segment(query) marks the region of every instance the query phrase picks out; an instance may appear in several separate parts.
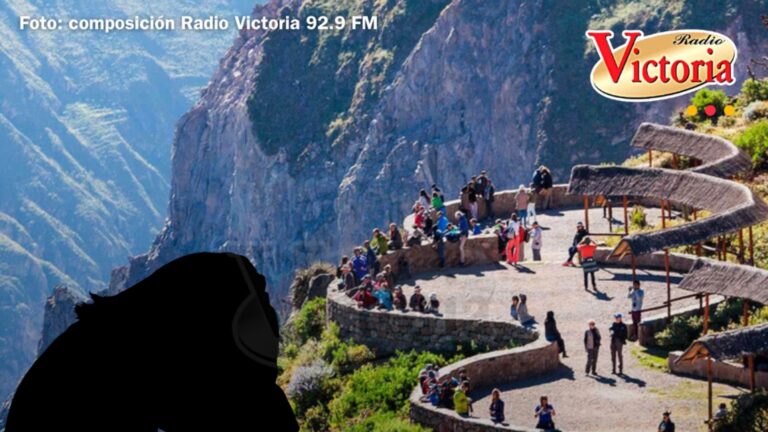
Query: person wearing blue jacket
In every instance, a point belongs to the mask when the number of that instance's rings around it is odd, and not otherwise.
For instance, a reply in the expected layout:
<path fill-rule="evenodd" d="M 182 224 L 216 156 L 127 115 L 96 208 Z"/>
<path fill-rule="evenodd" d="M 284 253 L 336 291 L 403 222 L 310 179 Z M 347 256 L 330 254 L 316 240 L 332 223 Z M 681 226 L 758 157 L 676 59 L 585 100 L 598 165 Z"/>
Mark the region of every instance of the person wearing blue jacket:
<path fill-rule="evenodd" d="M 465 214 L 457 210 L 455 216 L 458 221 L 458 226 L 460 234 L 459 237 L 460 264 L 463 267 L 465 264 L 465 245 L 469 235 L 470 228 L 469 223 Z"/>
<path fill-rule="evenodd" d="M 362 248 L 356 247 L 354 253 L 355 256 L 352 261 L 353 271 L 358 281 L 362 281 L 363 277 L 367 275 L 369 271 L 366 258 L 362 253 Z"/>

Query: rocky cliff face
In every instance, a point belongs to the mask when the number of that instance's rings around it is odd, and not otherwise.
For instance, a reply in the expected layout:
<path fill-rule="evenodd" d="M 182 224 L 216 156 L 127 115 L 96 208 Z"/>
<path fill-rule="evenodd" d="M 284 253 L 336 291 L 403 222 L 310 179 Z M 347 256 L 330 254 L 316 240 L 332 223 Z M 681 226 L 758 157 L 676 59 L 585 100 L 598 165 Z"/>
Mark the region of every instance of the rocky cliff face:
<path fill-rule="evenodd" d="M 255 10 L 255 16 L 364 13 L 378 15 L 381 24 L 376 32 L 345 31 L 334 34 L 311 32 L 242 32 L 199 102 L 180 120 L 174 145 L 172 193 L 167 224 L 148 254 L 132 259 L 126 280 L 128 286 L 172 258 L 199 250 L 228 250 L 247 255 L 268 278 L 275 299 L 285 295 L 293 269 L 319 259 L 334 260 L 370 233 L 371 228 L 402 219 L 418 189 L 437 182 L 452 199 L 472 174 L 487 168 L 499 188 L 511 188 L 527 182 L 536 163 L 551 164 L 561 182 L 572 164 L 624 159 L 632 133 L 641 120 L 666 121 L 688 98 L 657 104 L 622 104 L 595 95 L 587 78 L 596 58 L 583 37 L 588 27 L 663 29 L 700 26 L 718 29 L 733 37 L 744 52 L 766 52 L 766 34 L 727 10 L 754 7 L 753 1 L 723 5 L 723 19 L 709 26 L 703 20 L 712 15 L 680 13 L 692 6 L 683 1 L 661 5 L 651 2 L 597 6 L 597 2 L 445 0 L 358 0 L 339 6 L 330 1 L 275 0 Z M 748 59 L 740 55 L 739 79 Z"/>
<path fill-rule="evenodd" d="M 125 17 L 137 15 L 169 16 L 250 13 L 254 0 L 227 0 L 158 2 L 113 0 L 90 2 L 79 0 L 21 1 L 0 0 L 0 399 L 6 396 L 35 357 L 43 323 L 43 306 L 56 285 L 64 283 L 77 292 L 105 290 L 112 269 L 128 256 L 144 251 L 162 227 L 170 184 L 170 147 L 176 120 L 193 104 L 234 36 L 234 32 L 115 33 L 19 30 L 18 20 L 21 15 L 56 17 L 64 20 L 75 17 Z"/>

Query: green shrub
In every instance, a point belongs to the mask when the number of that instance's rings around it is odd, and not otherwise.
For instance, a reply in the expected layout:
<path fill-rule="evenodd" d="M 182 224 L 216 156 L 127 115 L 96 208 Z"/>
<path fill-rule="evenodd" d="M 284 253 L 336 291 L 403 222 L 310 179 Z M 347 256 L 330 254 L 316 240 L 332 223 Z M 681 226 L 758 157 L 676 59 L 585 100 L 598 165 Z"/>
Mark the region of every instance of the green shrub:
<path fill-rule="evenodd" d="M 761 120 L 748 128 L 735 140 L 735 144 L 750 155 L 752 159 L 754 168 L 757 169 L 768 167 L 768 120 Z"/>
<path fill-rule="evenodd" d="M 324 331 L 321 339 L 323 358 L 330 363 L 333 369 L 340 374 L 346 374 L 372 361 L 375 357 L 372 351 L 366 346 L 343 341 L 339 338 L 339 326 L 335 323 L 330 323 Z"/>
<path fill-rule="evenodd" d="M 724 107 L 727 103 L 727 96 L 723 91 L 704 88 L 698 91 L 691 100 L 691 104 L 697 108 L 697 113 L 693 118 L 699 122 L 711 119 L 716 122 L 718 117 L 722 115 Z M 714 116 L 710 117 L 705 114 L 705 107 L 712 104 L 716 110 Z"/>
<path fill-rule="evenodd" d="M 639 205 L 635 205 L 632 210 L 630 217 L 630 222 L 632 227 L 639 229 L 643 229 L 648 226 L 646 213 L 644 207 Z"/>
<path fill-rule="evenodd" d="M 768 80 L 762 79 L 755 80 L 750 78 L 744 81 L 742 85 L 740 96 L 742 103 L 747 104 L 756 101 L 768 100 Z"/>
<path fill-rule="evenodd" d="M 409 396 L 417 382 L 419 370 L 427 363 L 441 365 L 445 363 L 445 359 L 441 356 L 429 352 L 417 353 L 412 351 L 408 353 L 399 353 L 384 364 L 379 366 L 368 364 L 358 369 L 350 375 L 340 394 L 330 403 L 330 423 L 332 428 L 344 429 L 345 425 L 349 424 L 351 419 L 364 420 L 359 418 L 361 413 L 392 412 L 404 417 L 407 413 Z"/>
<path fill-rule="evenodd" d="M 716 423 L 714 428 L 716 432 L 762 432 L 768 430 L 768 392 L 761 390 L 753 394 L 744 394 L 740 396 L 732 402 L 725 419 Z"/>
<path fill-rule="evenodd" d="M 340 431 L 347 432 L 426 432 L 430 430 L 409 422 L 409 421 L 396 416 L 392 412 L 386 413 L 377 413 L 369 417 L 358 423 L 343 427 Z"/>
<path fill-rule="evenodd" d="M 692 341 L 698 338 L 702 334 L 703 326 L 701 317 L 696 316 L 694 317 L 674 317 L 668 327 L 655 335 L 655 340 L 657 345 L 662 348 L 670 351 L 677 350 L 684 350 L 690 345 Z"/>
<path fill-rule="evenodd" d="M 286 342 L 297 345 L 303 345 L 310 339 L 320 339 L 325 323 L 325 314 L 326 300 L 323 298 L 316 298 L 306 303 L 306 305 L 295 314 L 290 323 L 284 330 L 286 337 Z"/>
<path fill-rule="evenodd" d="M 323 405 L 331 400 L 337 389 L 332 379 L 333 373 L 332 369 L 327 365 L 319 361 L 311 365 L 298 367 L 294 370 L 289 384 L 286 390 L 286 394 L 292 402 L 297 416 L 301 417 L 314 406 Z"/>

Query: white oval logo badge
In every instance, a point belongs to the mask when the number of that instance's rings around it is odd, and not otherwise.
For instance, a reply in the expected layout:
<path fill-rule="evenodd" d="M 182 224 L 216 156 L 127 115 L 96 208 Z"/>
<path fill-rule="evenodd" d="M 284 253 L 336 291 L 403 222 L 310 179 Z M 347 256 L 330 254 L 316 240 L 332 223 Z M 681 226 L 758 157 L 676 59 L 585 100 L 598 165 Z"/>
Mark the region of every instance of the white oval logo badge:
<path fill-rule="evenodd" d="M 590 78 L 593 88 L 606 97 L 620 101 L 639 102 L 664 99 L 691 92 L 708 85 L 730 85 L 734 83 L 733 68 L 737 55 L 737 48 L 731 39 L 719 33 L 703 30 L 677 30 L 645 36 L 638 30 L 622 32 L 625 43 L 617 48 L 612 46 L 613 32 L 589 30 L 585 34 L 594 44 L 600 58 L 592 70 Z"/>

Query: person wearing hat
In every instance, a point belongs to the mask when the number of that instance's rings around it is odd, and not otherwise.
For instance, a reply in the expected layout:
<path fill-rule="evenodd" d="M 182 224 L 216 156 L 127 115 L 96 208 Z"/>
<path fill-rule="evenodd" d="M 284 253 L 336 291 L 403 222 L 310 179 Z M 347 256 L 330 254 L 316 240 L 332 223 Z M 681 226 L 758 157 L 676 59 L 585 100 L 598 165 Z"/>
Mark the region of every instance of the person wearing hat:
<path fill-rule="evenodd" d="M 590 235 L 582 223 L 583 222 L 577 222 L 577 231 L 573 239 L 572 246 L 568 250 L 568 259 L 562 265 L 567 267 L 573 266 L 573 258 L 578 251 L 578 246 L 586 236 Z"/>
<path fill-rule="evenodd" d="M 584 337 L 584 341 L 585 349 L 587 353 L 586 374 L 589 374 L 591 370 L 593 375 L 597 375 L 596 371 L 596 367 L 599 350 L 601 343 L 601 336 L 594 320 L 588 320 L 588 328 L 585 332 Z"/>
<path fill-rule="evenodd" d="M 628 332 L 626 324 L 622 322 L 623 315 L 617 312 L 614 316 L 614 321 L 609 329 L 609 332 L 611 336 L 611 341 L 610 345 L 612 366 L 612 373 L 616 374 L 617 357 L 618 357 L 619 375 L 623 375 L 623 347 L 626 343 Z"/>
<path fill-rule="evenodd" d="M 660 423 L 658 428 L 658 432 L 675 432 L 675 425 L 672 421 L 670 417 L 671 413 L 668 411 L 663 412 L 663 418 L 661 423 Z"/>
<path fill-rule="evenodd" d="M 543 232 L 537 221 L 534 221 L 532 225 L 532 229 L 530 233 L 531 243 L 531 247 L 533 254 L 533 261 L 541 261 L 541 257 L 542 239 Z"/>

